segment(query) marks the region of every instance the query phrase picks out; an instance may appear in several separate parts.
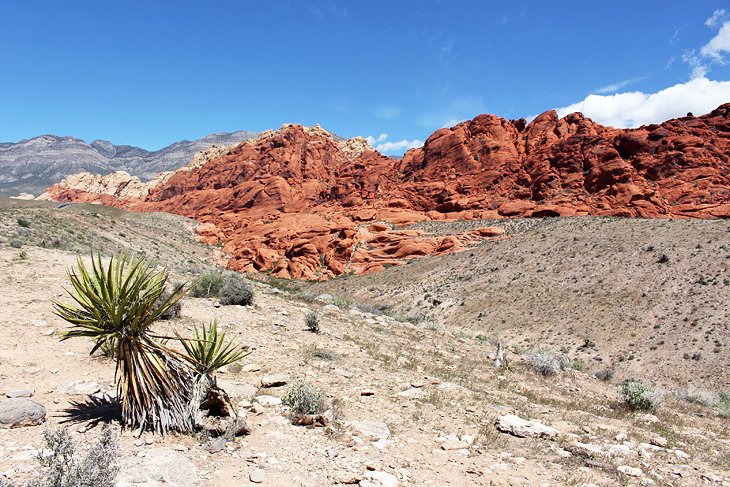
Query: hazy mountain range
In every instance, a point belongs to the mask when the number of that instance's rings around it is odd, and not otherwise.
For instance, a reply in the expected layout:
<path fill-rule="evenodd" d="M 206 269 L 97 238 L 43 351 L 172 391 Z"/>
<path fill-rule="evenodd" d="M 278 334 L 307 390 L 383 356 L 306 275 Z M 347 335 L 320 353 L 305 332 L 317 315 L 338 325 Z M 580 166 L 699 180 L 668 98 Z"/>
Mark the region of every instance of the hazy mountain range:
<path fill-rule="evenodd" d="M 138 147 L 126 145 L 116 145 L 104 140 L 96 140 L 90 143 L 70 136 L 62 137 L 51 135 L 44 135 L 14 143 L 0 143 L 0 194 L 10 195 L 25 192 L 37 194 L 66 176 L 84 171 L 94 173 L 105 174 L 119 170 L 124 170 L 143 179 L 151 179 L 160 171 L 173 170 L 186 164 L 194 154 L 213 145 L 229 145 L 255 137 L 256 132 L 239 131 L 230 133 L 214 133 L 193 141 L 183 140 L 156 151 L 149 151 Z"/>

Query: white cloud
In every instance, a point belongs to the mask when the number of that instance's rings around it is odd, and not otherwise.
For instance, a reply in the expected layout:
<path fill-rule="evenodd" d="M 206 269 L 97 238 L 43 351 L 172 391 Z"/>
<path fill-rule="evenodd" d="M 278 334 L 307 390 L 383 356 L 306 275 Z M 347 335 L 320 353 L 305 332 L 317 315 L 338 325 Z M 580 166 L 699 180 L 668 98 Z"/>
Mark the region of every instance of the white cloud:
<path fill-rule="evenodd" d="M 391 153 L 398 152 L 403 153 L 408 149 L 420 147 L 423 145 L 423 141 L 416 139 L 411 140 L 403 139 L 399 141 L 387 141 L 389 136 L 385 132 L 377 137 L 370 135 L 365 138 L 373 148 L 382 153 Z"/>
<path fill-rule="evenodd" d="M 719 31 L 706 45 L 701 48 L 700 52 L 701 56 L 708 58 L 715 62 L 724 63 L 723 54 L 729 52 L 730 52 L 730 21 L 726 21 L 722 26 Z"/>
<path fill-rule="evenodd" d="M 453 118 L 444 123 L 441 127 L 442 128 L 450 128 L 464 121 L 464 119 L 461 119 Z"/>
<path fill-rule="evenodd" d="M 714 27 L 718 25 L 726 19 L 726 9 L 718 9 L 713 12 L 712 16 L 705 21 L 705 25 L 709 27 Z"/>
<path fill-rule="evenodd" d="M 714 81 L 703 76 L 694 78 L 685 83 L 681 83 L 653 93 L 633 92 L 620 93 L 606 96 L 591 94 L 581 101 L 568 106 L 556 109 L 561 117 L 573 112 L 581 112 L 586 116 L 602 124 L 623 128 L 661 122 L 668 119 L 686 115 L 688 111 L 698 115 L 706 113 L 724 103 L 730 102 L 730 81 Z"/>
<path fill-rule="evenodd" d="M 705 25 L 713 29 L 720 24 L 719 31 L 709 42 L 700 48 L 699 52 L 693 49 L 684 52 L 682 56 L 683 61 L 691 67 L 691 77 L 704 77 L 710 70 L 711 64 L 725 64 L 724 55 L 730 52 L 730 20 L 726 20 L 727 17 L 725 9 L 718 9 L 706 20 Z"/>
<path fill-rule="evenodd" d="M 643 79 L 644 78 L 631 78 L 601 87 L 595 90 L 595 94 L 596 93 L 602 94 L 615 92 L 624 87 L 630 84 L 634 83 Z"/>
<path fill-rule="evenodd" d="M 389 135 L 385 133 L 381 133 L 377 138 L 373 136 L 369 136 L 365 137 L 369 144 L 374 147 L 377 143 L 387 140 L 388 136 Z"/>

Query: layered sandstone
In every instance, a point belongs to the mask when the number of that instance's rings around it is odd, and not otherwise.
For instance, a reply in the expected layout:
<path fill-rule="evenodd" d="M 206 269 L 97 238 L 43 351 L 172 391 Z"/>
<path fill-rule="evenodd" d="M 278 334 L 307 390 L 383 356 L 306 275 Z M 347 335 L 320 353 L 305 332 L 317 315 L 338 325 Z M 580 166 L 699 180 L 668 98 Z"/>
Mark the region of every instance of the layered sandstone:
<path fill-rule="evenodd" d="M 495 228 L 468 233 L 435 238 L 401 226 L 420 221 L 582 215 L 713 218 L 730 216 L 730 103 L 702 117 L 686 117 L 626 131 L 602 126 L 576 112 L 561 119 L 551 110 L 529 123 L 485 115 L 432 134 L 422 148 L 409 151 L 399 162 L 373 151 L 364 139 L 342 141 L 318 126 L 308 128 L 293 124 L 261 134 L 256 139 L 213 153 L 202 162 L 172 175 L 141 197 L 131 198 L 123 192 L 56 185 L 48 194 L 59 200 L 94 200 L 142 211 L 166 211 L 192 217 L 205 224 L 199 227 L 200 238 L 209 243 L 222 243 L 232 269 L 248 271 L 271 271 L 274 275 L 298 278 L 325 278 L 349 272 L 362 273 L 402 264 L 411 258 L 457 251 L 484 238 L 502 238 Z"/>

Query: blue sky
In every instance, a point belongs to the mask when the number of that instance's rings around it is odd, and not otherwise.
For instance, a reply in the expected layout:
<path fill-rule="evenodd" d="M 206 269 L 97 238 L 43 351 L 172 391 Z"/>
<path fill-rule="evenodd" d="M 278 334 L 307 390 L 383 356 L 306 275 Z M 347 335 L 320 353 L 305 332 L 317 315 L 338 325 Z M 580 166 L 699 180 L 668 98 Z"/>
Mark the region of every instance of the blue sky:
<path fill-rule="evenodd" d="M 42 134 L 71 135 L 90 141 L 99 138 L 154 150 L 181 139 L 193 139 L 212 132 L 277 128 L 284 122 L 318 124 L 342 136 L 370 136 L 385 152 L 403 153 L 407 145 L 417 145 L 436 129 L 487 112 L 510 118 L 530 117 L 552 108 L 583 110 L 598 121 L 627 127 L 694 111 L 698 114 L 730 99 L 730 66 L 724 64 L 730 45 L 730 1 L 505 2 L 452 0 L 350 1 L 73 1 L 0 0 L 0 141 L 14 141 Z"/>

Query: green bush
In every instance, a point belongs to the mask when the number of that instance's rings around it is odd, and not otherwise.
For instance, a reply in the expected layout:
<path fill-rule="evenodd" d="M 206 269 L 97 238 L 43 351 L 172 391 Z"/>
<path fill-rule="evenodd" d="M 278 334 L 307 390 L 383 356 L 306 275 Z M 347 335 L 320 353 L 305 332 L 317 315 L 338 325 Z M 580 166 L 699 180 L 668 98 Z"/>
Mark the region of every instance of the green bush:
<path fill-rule="evenodd" d="M 10 246 L 17 249 L 21 248 L 23 244 L 21 240 L 19 239 L 12 239 L 10 242 Z"/>
<path fill-rule="evenodd" d="M 323 413 L 326 409 L 326 405 L 325 396 L 322 390 L 316 386 L 303 380 L 298 380 L 288 389 L 282 401 L 284 405 L 289 407 L 294 415 L 311 415 Z"/>
<path fill-rule="evenodd" d="M 249 306 L 253 304 L 253 290 L 243 277 L 235 273 L 231 273 L 224 276 L 223 283 L 218 295 L 221 305 L 240 305 Z"/>
<path fill-rule="evenodd" d="M 305 321 L 308 330 L 314 333 L 318 333 L 320 331 L 319 318 L 313 311 L 307 314 Z"/>
<path fill-rule="evenodd" d="M 17 218 L 17 222 L 20 227 L 26 228 L 30 227 L 30 221 L 25 217 L 21 216 Z"/>
<path fill-rule="evenodd" d="M 193 279 L 190 284 L 189 294 L 193 297 L 200 297 L 204 298 L 211 297 L 217 297 L 223 285 L 224 277 L 222 273 L 218 271 L 205 271 Z"/>
<path fill-rule="evenodd" d="M 621 392 L 624 400 L 631 410 L 655 410 L 659 408 L 661 404 L 661 395 L 648 386 L 639 381 L 632 379 L 628 379 L 623 382 Z"/>

